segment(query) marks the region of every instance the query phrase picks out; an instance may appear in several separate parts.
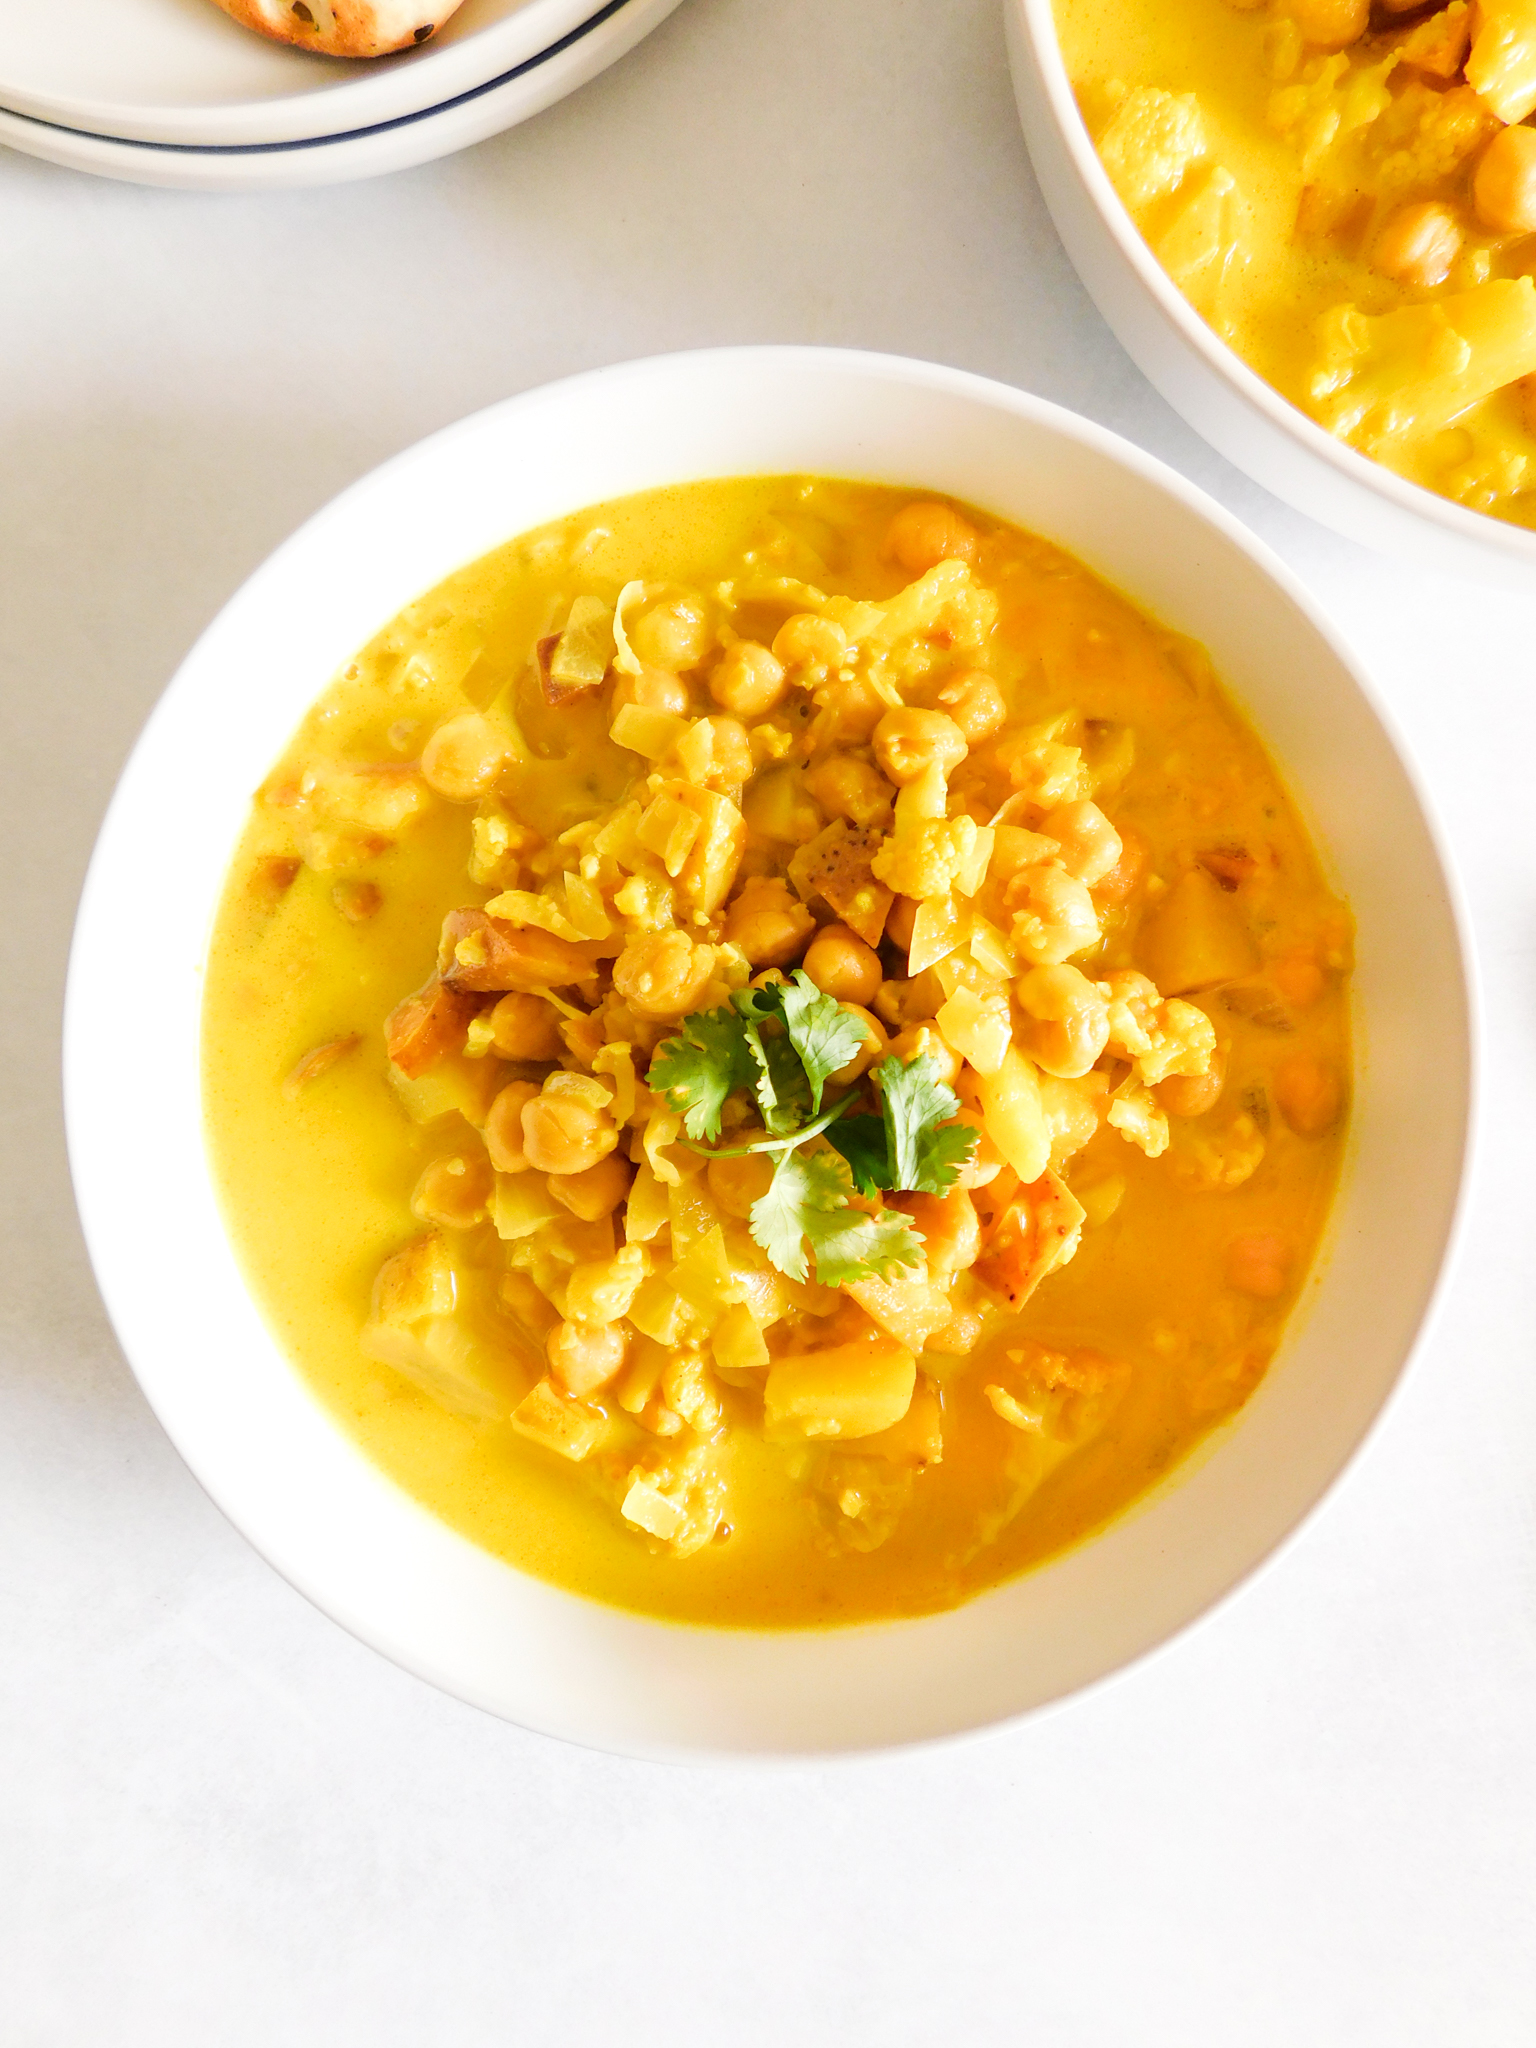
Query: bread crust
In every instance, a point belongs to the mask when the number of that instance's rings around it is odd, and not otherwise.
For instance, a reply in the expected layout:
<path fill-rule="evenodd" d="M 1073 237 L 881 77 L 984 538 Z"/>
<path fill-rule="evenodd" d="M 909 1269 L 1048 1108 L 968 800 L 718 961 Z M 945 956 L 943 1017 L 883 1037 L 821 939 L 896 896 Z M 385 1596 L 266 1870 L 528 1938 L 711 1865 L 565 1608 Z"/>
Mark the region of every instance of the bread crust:
<path fill-rule="evenodd" d="M 279 42 L 344 58 L 365 59 L 389 54 L 424 43 L 459 6 L 462 0 L 214 0 L 222 10 L 241 25 Z"/>

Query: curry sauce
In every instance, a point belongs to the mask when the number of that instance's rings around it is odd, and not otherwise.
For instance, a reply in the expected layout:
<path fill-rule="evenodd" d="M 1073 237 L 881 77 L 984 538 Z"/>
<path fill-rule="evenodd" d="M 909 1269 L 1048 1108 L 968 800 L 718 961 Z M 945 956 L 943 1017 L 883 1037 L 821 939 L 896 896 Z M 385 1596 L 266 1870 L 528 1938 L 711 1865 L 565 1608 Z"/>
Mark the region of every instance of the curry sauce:
<path fill-rule="evenodd" d="M 1076 1542 L 1146 1490 L 1252 1393 L 1304 1288 L 1334 1190 L 1348 1109 L 1350 926 L 1275 770 L 1193 644 L 1159 628 L 1056 548 L 972 508 L 851 482 L 774 478 L 694 485 L 599 506 L 502 547 L 410 606 L 329 686 L 258 793 L 221 901 L 208 963 L 203 1042 L 208 1140 L 230 1230 L 249 1283 L 289 1358 L 340 1423 L 409 1494 L 500 1558 L 579 1593 L 656 1615 L 723 1626 L 801 1626 L 940 1610 Z"/>

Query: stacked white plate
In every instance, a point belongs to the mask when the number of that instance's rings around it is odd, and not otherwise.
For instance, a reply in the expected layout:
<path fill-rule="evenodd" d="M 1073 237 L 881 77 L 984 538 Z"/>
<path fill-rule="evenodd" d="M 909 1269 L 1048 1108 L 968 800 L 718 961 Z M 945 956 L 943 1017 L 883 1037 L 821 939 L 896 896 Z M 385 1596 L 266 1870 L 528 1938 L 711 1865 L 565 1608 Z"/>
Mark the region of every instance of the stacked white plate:
<path fill-rule="evenodd" d="M 0 0 L 0 143 L 59 164 L 131 182 L 201 190 L 271 189 L 343 182 L 420 164 L 487 138 L 554 104 L 623 56 L 678 5 L 680 0 L 467 0 L 429 43 L 395 57 L 361 63 L 330 58 L 272 43 L 237 25 L 209 0 Z"/>

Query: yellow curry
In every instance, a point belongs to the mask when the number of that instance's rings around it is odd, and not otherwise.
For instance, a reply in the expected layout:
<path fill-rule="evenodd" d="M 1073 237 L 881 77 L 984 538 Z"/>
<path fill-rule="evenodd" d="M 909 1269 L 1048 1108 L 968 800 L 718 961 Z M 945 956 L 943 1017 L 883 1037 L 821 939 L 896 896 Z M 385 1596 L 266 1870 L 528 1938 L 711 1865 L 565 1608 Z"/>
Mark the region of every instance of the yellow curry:
<path fill-rule="evenodd" d="M 208 1137 L 231 1231 L 255 1294 L 308 1383 L 382 1468 L 450 1524 L 519 1567 L 606 1602 L 704 1624 L 799 1625 L 939 1610 L 1075 1542 L 1145 1490 L 1254 1390 L 1304 1284 L 1335 1182 L 1348 1096 L 1350 927 L 1275 771 L 1192 643 L 1159 629 L 1056 548 L 970 508 L 849 482 L 770 479 L 695 485 L 603 505 L 500 548 L 406 609 L 327 690 L 258 794 L 221 901 L 208 967 L 203 1040 Z"/>
<path fill-rule="evenodd" d="M 1519 525 L 1536 526 L 1536 52 L 1536 0 L 1176 0 L 1055 0 L 1064 58 L 1105 167 L 1161 265 L 1205 320 L 1273 386 L 1342 440 L 1426 488 Z"/>

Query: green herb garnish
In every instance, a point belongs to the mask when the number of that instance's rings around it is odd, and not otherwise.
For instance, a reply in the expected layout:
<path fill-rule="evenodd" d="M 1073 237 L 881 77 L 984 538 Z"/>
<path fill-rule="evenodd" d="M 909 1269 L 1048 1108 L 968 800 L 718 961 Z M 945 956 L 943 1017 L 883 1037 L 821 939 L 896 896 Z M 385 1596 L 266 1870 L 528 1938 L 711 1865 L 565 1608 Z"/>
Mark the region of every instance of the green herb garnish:
<path fill-rule="evenodd" d="M 648 1081 L 682 1113 L 689 1142 L 712 1157 L 777 1154 L 773 1182 L 749 1213 L 752 1236 L 777 1268 L 795 1281 L 808 1278 L 807 1242 L 821 1283 L 833 1286 L 922 1263 L 921 1239 L 899 1211 L 866 1212 L 851 1199 L 889 1191 L 944 1192 L 976 1148 L 977 1132 L 960 1125 L 946 1128 L 961 1106 L 929 1057 L 886 1058 L 872 1075 L 881 1113 L 850 1114 L 861 1102 L 858 1089 L 822 1109 L 826 1081 L 854 1059 L 865 1039 L 859 1021 L 797 969 L 792 980 L 736 992 L 727 1006 L 690 1016 L 653 1056 Z M 715 1145 L 727 1096 L 741 1088 L 753 1091 L 767 1136 L 736 1147 Z M 825 1132 L 830 1150 L 801 1149 Z"/>

